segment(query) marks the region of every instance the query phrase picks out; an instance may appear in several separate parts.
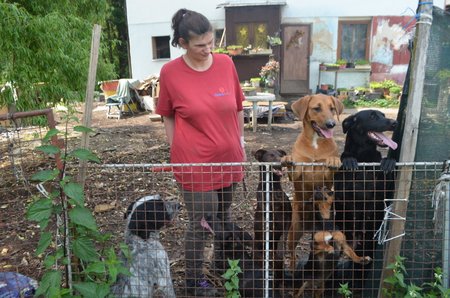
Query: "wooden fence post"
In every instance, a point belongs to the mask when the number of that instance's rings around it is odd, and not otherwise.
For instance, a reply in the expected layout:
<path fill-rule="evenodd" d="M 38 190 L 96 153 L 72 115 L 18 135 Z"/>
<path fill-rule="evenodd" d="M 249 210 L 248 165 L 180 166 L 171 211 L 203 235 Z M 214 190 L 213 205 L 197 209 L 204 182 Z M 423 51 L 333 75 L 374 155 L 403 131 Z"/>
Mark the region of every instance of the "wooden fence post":
<path fill-rule="evenodd" d="M 426 65 L 426 57 L 432 20 L 433 1 L 429 1 L 423 4 L 419 0 L 418 13 L 418 18 L 412 56 L 410 82 L 409 86 L 410 90 L 407 102 L 405 122 L 403 132 L 399 162 L 410 162 L 414 161 L 415 157 L 420 116 Z M 388 242 L 387 252 L 384 259 L 383 270 L 381 277 L 378 297 L 383 297 L 382 289 L 384 279 L 392 275 L 392 270 L 386 269 L 387 265 L 395 261 L 396 256 L 400 255 L 402 239 L 402 235 L 405 229 L 405 220 L 395 220 L 390 223 L 391 236 L 392 240 Z M 406 166 L 401 169 L 397 178 L 396 191 L 394 199 L 392 212 L 398 216 L 406 219 L 406 216 L 413 171 L 413 166 Z"/>

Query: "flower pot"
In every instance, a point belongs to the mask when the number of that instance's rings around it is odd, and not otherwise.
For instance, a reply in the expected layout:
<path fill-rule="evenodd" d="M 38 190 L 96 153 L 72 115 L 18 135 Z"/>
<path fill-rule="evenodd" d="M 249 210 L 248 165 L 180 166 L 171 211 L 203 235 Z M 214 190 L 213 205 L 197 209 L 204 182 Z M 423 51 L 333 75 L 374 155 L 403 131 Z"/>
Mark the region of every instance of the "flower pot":
<path fill-rule="evenodd" d="M 241 55 L 243 51 L 243 48 L 238 48 L 234 49 L 227 49 L 229 54 L 230 55 L 232 56 Z"/>

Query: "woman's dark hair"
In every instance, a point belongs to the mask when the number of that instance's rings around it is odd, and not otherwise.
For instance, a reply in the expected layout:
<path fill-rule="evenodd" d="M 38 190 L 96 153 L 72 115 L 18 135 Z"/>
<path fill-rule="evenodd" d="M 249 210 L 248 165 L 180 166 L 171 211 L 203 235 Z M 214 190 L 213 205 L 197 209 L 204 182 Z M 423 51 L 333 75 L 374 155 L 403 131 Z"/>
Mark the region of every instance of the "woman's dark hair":
<path fill-rule="evenodd" d="M 197 12 L 191 10 L 183 9 L 179 9 L 174 15 L 172 19 L 173 38 L 170 44 L 175 47 L 179 46 L 179 38 L 183 38 L 187 42 L 189 42 L 191 36 L 196 35 L 198 36 L 208 32 L 212 32 L 212 26 L 208 19 L 203 15 Z"/>

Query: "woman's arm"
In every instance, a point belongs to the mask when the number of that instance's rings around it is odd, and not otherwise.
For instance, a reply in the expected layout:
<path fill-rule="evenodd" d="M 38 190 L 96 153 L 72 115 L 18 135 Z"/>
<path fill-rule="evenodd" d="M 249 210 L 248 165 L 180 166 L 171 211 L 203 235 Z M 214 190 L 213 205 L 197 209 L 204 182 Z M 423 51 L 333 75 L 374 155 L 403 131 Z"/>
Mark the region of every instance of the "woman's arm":
<path fill-rule="evenodd" d="M 173 139 L 173 138 L 175 126 L 175 122 L 174 117 L 170 117 L 164 116 L 164 125 L 168 142 L 171 147 Z"/>
<path fill-rule="evenodd" d="M 238 121 L 240 132 L 240 141 L 244 156 L 243 161 L 247 161 L 246 151 L 245 150 L 244 131 L 244 127 L 245 123 L 244 122 L 244 111 L 242 110 L 240 111 L 238 111 Z"/>

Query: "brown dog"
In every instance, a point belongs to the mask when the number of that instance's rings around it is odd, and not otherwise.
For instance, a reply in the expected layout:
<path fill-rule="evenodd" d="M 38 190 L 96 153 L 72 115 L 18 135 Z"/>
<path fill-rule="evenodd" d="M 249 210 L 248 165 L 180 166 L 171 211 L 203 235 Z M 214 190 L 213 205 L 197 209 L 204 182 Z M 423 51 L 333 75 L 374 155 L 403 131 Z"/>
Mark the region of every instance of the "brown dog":
<path fill-rule="evenodd" d="M 291 223 L 288 235 L 288 246 L 291 253 L 291 268 L 294 269 L 296 261 L 294 252 L 296 244 L 305 228 L 311 230 L 311 227 L 304 227 L 305 220 L 311 222 L 311 207 L 307 202 L 313 195 L 313 191 L 316 186 L 326 186 L 330 189 L 332 188 L 333 174 L 335 169 L 339 168 L 341 164 L 337 145 L 333 138 L 333 129 L 336 124 L 335 117 L 342 113 L 344 107 L 340 100 L 334 97 L 321 94 L 304 96 L 292 104 L 292 110 L 303 124 L 303 129 L 296 141 L 293 147 L 291 155 L 283 158 L 283 163 L 289 167 L 289 178 L 294 184 L 294 198 L 292 204 L 292 216 Z M 292 165 L 297 162 L 310 163 L 324 163 L 324 166 Z"/>
<path fill-rule="evenodd" d="M 301 270 L 301 276 L 299 277 L 302 281 L 302 285 L 296 292 L 295 297 L 303 297 L 305 291 L 309 290 L 313 293 L 312 297 L 323 297 L 325 290 L 325 281 L 331 277 L 338 263 L 342 260 L 349 259 L 355 263 L 362 264 L 369 264 L 372 260 L 369 256 L 359 257 L 346 241 L 345 234 L 338 229 L 334 223 L 334 211 L 333 207 L 334 199 L 334 193 L 326 187 L 317 187 L 314 191 L 311 204 L 313 209 L 313 236 L 310 254 L 308 262 Z"/>

